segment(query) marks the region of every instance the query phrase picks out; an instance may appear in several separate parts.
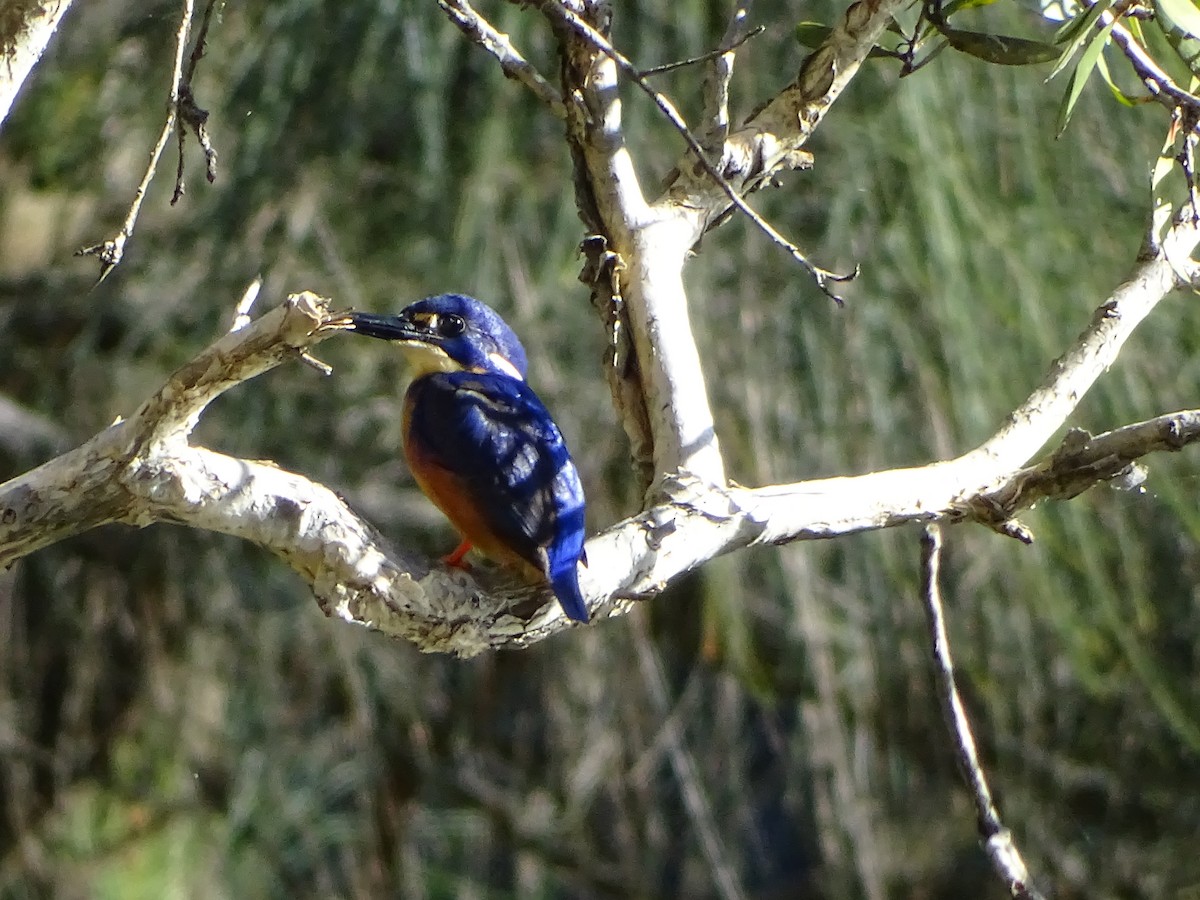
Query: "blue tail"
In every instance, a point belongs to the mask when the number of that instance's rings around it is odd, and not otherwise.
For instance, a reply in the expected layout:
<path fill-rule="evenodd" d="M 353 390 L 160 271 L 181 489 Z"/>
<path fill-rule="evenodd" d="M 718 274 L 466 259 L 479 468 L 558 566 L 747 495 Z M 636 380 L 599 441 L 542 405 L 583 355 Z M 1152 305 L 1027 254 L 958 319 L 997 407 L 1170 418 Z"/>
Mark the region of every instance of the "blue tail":
<path fill-rule="evenodd" d="M 550 580 L 551 586 L 564 612 L 570 619 L 583 623 L 588 623 L 590 619 L 586 604 L 579 587 L 577 567 L 575 561 L 571 560 L 569 566 L 565 566 L 557 572 L 552 575 Z"/>

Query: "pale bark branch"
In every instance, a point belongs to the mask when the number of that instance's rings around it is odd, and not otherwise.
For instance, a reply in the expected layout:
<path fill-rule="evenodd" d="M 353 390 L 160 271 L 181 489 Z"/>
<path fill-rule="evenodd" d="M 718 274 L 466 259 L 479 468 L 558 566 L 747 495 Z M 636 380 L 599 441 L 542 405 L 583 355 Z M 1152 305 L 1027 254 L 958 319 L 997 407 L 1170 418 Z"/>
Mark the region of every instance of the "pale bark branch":
<path fill-rule="evenodd" d="M 1189 111 L 1193 119 L 1200 116 L 1200 98 L 1178 86 L 1138 41 L 1130 31 L 1111 10 L 1105 10 L 1098 18 L 1096 24 L 1097 31 L 1111 26 L 1113 39 L 1126 56 L 1135 72 L 1150 93 L 1169 109 L 1180 108 Z"/>
<path fill-rule="evenodd" d="M 507 34 L 500 31 L 474 9 L 467 0 L 438 0 L 439 5 L 455 25 L 471 40 L 495 58 L 505 75 L 523 84 L 559 119 L 566 115 L 557 91 L 515 47 Z"/>
<path fill-rule="evenodd" d="M 749 20 L 754 0 L 736 0 L 734 11 L 720 45 L 724 51 L 713 58 L 706 70 L 704 82 L 704 107 L 706 124 L 700 140 L 701 145 L 707 155 L 720 157 L 730 129 L 729 90 L 735 59 L 734 49 L 742 43 L 750 32 Z"/>
<path fill-rule="evenodd" d="M 0 567 L 65 537 L 107 522 L 184 524 L 245 538 L 278 554 L 309 583 L 326 613 L 413 641 L 424 650 L 472 655 L 490 647 L 529 645 L 572 626 L 545 590 L 523 586 L 488 568 L 471 574 L 435 566 L 398 551 L 329 489 L 269 465 L 230 457 L 188 445 L 187 437 L 206 406 L 228 388 L 302 353 L 325 336 L 317 330 L 329 315 L 325 300 L 301 293 L 244 328 L 224 336 L 178 372 L 128 420 L 115 424 L 82 446 L 0 486 Z M 721 554 L 756 544 L 827 538 L 915 521 L 981 521 L 994 527 L 1043 497 L 1066 497 L 1123 472 L 1132 461 L 1152 451 L 1178 449 L 1200 438 L 1200 411 L 1182 412 L 1085 440 L 1070 434 L 1063 448 L 1037 467 L 1022 468 L 1030 456 L 1057 430 L 1139 321 L 1177 282 L 1166 248 L 1187 254 L 1197 239 L 1194 225 L 1178 225 L 1154 257 L 1140 261 L 1132 278 L 1114 293 L 1049 378 L 990 441 L 959 458 L 922 467 L 756 488 L 711 484 L 692 475 L 667 476 L 660 485 L 660 502 L 589 540 L 581 582 L 593 614 L 600 618 L 626 613 L 636 600 L 657 594 L 669 581 Z"/>
<path fill-rule="evenodd" d="M 616 388 L 619 411 L 638 451 L 644 417 L 648 426 L 654 473 L 659 479 L 680 471 L 712 485 L 725 484 L 725 470 L 692 330 L 682 276 L 685 260 L 707 228 L 734 204 L 744 206 L 738 194 L 754 189 L 782 167 L 798 167 L 811 159 L 801 146 L 854 74 L 895 12 L 907 5 L 906 0 L 860 0 L 849 8 L 825 45 L 806 60 L 796 79 L 725 143 L 714 163 L 683 128 L 691 150 L 680 162 L 669 189 L 655 204 L 646 204 L 624 144 L 616 88 L 617 68 L 626 69 L 637 82 L 637 70 L 609 44 L 599 30 L 560 3 L 548 0 L 541 7 L 559 27 L 566 57 L 564 95 L 577 98 L 576 127 L 569 132 L 594 206 L 584 217 L 598 219 L 609 252 L 617 257 L 617 289 L 636 349 L 637 368 L 630 375 L 644 393 L 644 404 L 624 402 Z"/>
<path fill-rule="evenodd" d="M 1182 221 L 1140 259 L 1131 277 L 1101 306 L 1090 325 L 1037 389 L 984 445 L 956 459 L 920 467 L 751 489 L 726 482 L 680 278 L 685 254 L 723 204 L 719 193 L 695 174 L 681 174 L 668 194 L 652 205 L 645 202 L 621 133 L 616 64 L 588 39 L 567 40 L 567 130 L 589 179 L 589 190 L 615 248 L 609 276 L 626 289 L 653 431 L 658 481 L 651 508 L 589 540 L 581 583 L 594 616 L 619 615 L 675 578 L 718 555 L 755 544 L 823 538 L 914 521 L 976 520 L 1001 529 L 1016 512 L 1042 497 L 1067 496 L 1118 473 L 1132 460 L 1155 449 L 1176 449 L 1194 438 L 1197 429 L 1191 412 L 1170 423 L 1145 423 L 1069 446 L 1034 471 L 1021 469 L 1064 423 L 1085 392 L 1113 361 L 1133 329 L 1178 282 L 1178 270 L 1198 241 L 1195 224 Z M 423 649 L 471 655 L 489 647 L 529 645 L 571 626 L 545 590 L 522 586 L 487 568 L 470 575 L 402 555 L 328 489 L 279 469 L 190 446 L 187 438 L 205 407 L 221 392 L 289 358 L 303 360 L 329 310 L 321 299 L 305 293 L 220 340 L 177 373 L 127 421 L 116 424 L 82 446 L 0 487 L 0 567 L 61 538 L 105 522 L 185 524 L 247 538 L 279 555 L 307 580 L 325 612 L 414 642 Z M 883 20 L 896 5 L 856 2 L 825 50 L 809 59 L 796 83 L 728 141 L 726 149 L 759 143 L 754 168 L 735 171 L 745 188 L 787 161 L 824 110 L 815 93 L 831 102 Z"/>
<path fill-rule="evenodd" d="M 0 126 L 5 121 L 24 82 L 43 54 L 59 24 L 74 0 L 9 0 L 0 13 Z"/>
<path fill-rule="evenodd" d="M 1021 900 L 1045 900 L 1043 896 L 1032 883 L 1027 868 L 1008 828 L 1004 826 L 996 806 L 985 774 L 979 761 L 974 735 L 955 681 L 954 667 L 939 585 L 942 538 L 937 524 L 926 527 L 922 541 L 921 564 L 921 592 L 929 628 L 934 660 L 933 674 L 946 725 L 952 737 L 955 759 L 966 782 L 976 809 L 978 830 L 986 853 L 1012 896 Z"/>

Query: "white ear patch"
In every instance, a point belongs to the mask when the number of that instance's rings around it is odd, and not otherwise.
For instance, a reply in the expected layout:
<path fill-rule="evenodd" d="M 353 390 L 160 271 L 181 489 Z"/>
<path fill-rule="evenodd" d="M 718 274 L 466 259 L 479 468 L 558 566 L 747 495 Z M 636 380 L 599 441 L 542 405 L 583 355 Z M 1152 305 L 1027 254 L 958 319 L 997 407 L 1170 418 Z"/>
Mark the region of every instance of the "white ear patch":
<path fill-rule="evenodd" d="M 488 356 L 490 362 L 503 372 L 508 375 L 519 380 L 523 381 L 523 376 L 511 362 L 501 355 L 496 353 L 493 353 Z"/>

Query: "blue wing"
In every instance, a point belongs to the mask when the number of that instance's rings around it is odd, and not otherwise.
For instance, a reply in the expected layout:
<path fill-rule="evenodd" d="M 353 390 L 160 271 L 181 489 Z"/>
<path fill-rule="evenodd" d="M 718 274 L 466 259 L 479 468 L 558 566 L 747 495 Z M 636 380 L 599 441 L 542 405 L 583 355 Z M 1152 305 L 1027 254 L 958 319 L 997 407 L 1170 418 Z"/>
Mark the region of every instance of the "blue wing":
<path fill-rule="evenodd" d="M 432 464 L 451 476 L 433 498 L 460 527 L 472 518 L 487 533 L 463 535 L 488 553 L 488 543 L 498 544 L 545 575 L 568 616 L 581 622 L 589 619 L 578 584 L 577 564 L 584 555 L 584 496 L 578 474 L 558 429 L 537 395 L 522 381 L 504 375 L 446 371 L 417 378 L 408 393 L 406 449 L 415 469 Z M 470 516 L 456 518 L 454 507 L 470 506 Z"/>

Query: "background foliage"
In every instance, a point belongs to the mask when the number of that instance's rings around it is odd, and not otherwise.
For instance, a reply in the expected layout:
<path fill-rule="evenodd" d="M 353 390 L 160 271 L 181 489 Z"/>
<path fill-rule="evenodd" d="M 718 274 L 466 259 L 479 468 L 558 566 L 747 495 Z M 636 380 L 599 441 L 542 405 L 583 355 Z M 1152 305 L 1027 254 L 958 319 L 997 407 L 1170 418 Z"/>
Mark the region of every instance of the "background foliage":
<path fill-rule="evenodd" d="M 39 553 L 0 575 L 0 897 L 717 897 L 716 871 L 731 867 L 750 897 L 1001 897 L 979 849 L 930 688 L 912 530 L 720 558 L 636 614 L 519 652 L 466 661 L 434 658 L 322 617 L 298 579 L 257 548 L 203 532 L 109 528 Z M 576 278 L 580 233 L 560 126 L 444 20 L 433 3 L 297 0 L 231 5 L 217 27 L 196 88 L 221 154 L 218 182 L 207 187 L 192 143 L 188 196 L 171 209 L 168 159 L 123 265 L 93 291 L 94 266 L 70 254 L 117 228 L 162 118 L 177 4 L 103 1 L 74 10 L 0 139 L 0 393 L 40 417 L 41 428 L 0 437 L 0 480 L 23 470 L 132 410 L 163 376 L 225 328 L 245 284 L 262 272 L 265 305 L 303 287 L 376 310 L 453 288 L 492 300 L 527 341 L 536 385 L 575 447 L 598 529 L 636 508 L 624 443 L 599 372 L 604 335 Z M 983 439 L 1028 391 L 1131 264 L 1145 224 L 1148 165 L 1166 124 L 1159 109 L 1121 109 L 1091 84 L 1061 140 L 1054 137 L 1061 86 L 1045 87 L 1043 69 L 1003 69 L 949 54 L 903 81 L 887 63 L 863 72 L 814 139 L 818 165 L 755 203 L 826 265 L 864 267 L 845 310 L 834 309 L 789 259 L 736 219 L 710 236 L 687 273 L 731 476 L 746 484 L 862 471 L 955 455 Z M 1200 744 L 1195 459 L 1154 459 L 1145 492 L 1102 490 L 1027 514 L 1039 542 L 1029 549 L 977 529 L 952 529 L 947 591 L 963 679 L 1003 809 L 1033 867 L 1058 897 L 1185 897 L 1200 888 L 1195 781 Z M 295 367 L 263 377 L 225 397 L 201 424 L 202 443 L 293 468 L 336 487 L 386 531 L 435 553 L 454 540 L 397 460 L 399 364 L 379 347 L 323 345 L 333 378 Z M 1194 403 L 1200 375 L 1197 304 L 1182 295 L 1165 303 L 1082 407 L 1075 424 L 1096 431 Z M 726 3 L 637 0 L 618 9 L 617 44 L 645 66 L 705 52 L 725 29 Z M 755 16 L 772 27 L 740 54 L 734 94 L 742 114 L 785 82 L 802 57 L 787 4 L 760 2 Z M 629 134 L 648 185 L 673 165 L 682 148 L 642 96 L 627 96 Z M 553 49 L 538 17 L 498 2 L 485 12 L 552 73 Z M 698 108 L 697 75 L 689 70 L 660 78 L 686 114 Z"/>

